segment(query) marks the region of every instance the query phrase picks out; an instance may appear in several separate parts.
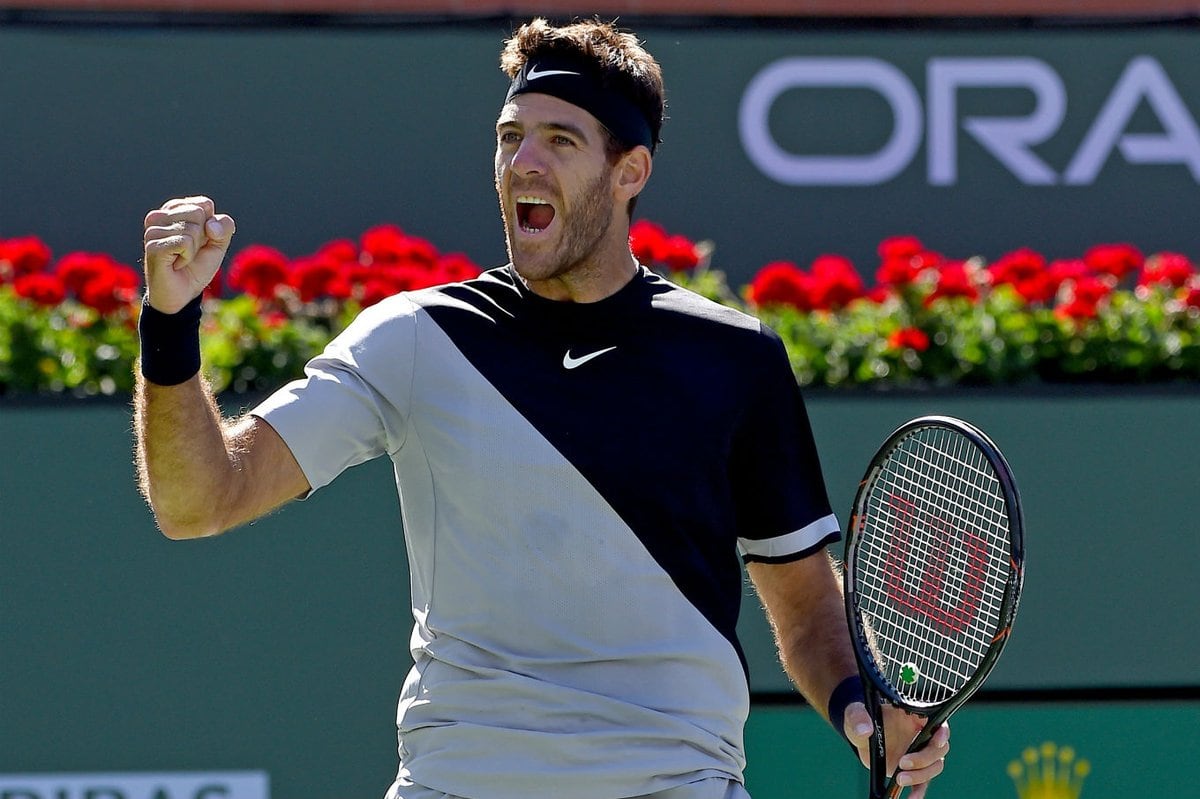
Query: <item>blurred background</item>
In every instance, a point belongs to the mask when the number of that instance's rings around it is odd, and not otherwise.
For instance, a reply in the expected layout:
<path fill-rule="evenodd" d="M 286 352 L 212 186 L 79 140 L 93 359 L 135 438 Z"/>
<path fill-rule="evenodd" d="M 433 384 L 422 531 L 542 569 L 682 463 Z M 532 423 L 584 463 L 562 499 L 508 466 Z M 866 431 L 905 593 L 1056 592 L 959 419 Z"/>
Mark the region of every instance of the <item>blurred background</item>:
<path fill-rule="evenodd" d="M 951 257 L 995 259 L 1022 246 L 1064 260 L 1105 242 L 1200 257 L 1200 1 L 968 0 L 478 2 L 419 0 L 0 0 L 0 240 L 35 235 L 55 252 L 96 251 L 136 265 L 143 215 L 169 197 L 204 193 L 238 221 L 236 248 L 258 241 L 296 257 L 379 224 L 395 224 L 486 268 L 506 260 L 491 174 L 493 123 L 508 84 L 496 66 L 501 42 L 529 15 L 619 17 L 663 64 L 670 115 L 638 215 L 713 247 L 712 263 L 740 286 L 767 262 L 842 254 L 871 274 L 882 239 L 909 234 Z M 318 494 L 232 536 L 179 544 L 161 539 L 133 484 L 129 399 L 0 394 L 0 798 L 220 797 L 302 799 L 381 795 L 395 772 L 394 704 L 408 664 L 408 577 L 392 476 L 386 462 L 358 467 Z M 950 797 L 1192 796 L 1181 746 L 1200 724 L 1200 644 L 1189 631 L 1200 610 L 1194 587 L 1199 509 L 1200 384 L 1190 381 L 809 393 L 809 405 L 831 495 L 843 521 L 862 467 L 882 437 L 911 415 L 957 414 L 986 428 L 1013 462 L 1025 499 L 1031 564 L 1014 638 L 984 692 L 954 719 L 954 753 L 935 795 Z M 861 795 L 865 779 L 840 742 L 788 687 L 749 588 L 742 625 L 754 693 L 747 778 L 755 799 Z M 222 397 L 230 413 L 254 403 L 253 394 Z"/>

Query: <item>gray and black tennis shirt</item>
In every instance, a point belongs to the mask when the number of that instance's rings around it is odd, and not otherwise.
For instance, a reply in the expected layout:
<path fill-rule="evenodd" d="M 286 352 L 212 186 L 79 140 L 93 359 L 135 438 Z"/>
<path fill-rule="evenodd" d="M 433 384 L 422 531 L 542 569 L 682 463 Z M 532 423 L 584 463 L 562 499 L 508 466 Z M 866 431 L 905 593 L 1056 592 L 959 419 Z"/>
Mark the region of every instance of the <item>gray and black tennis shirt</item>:
<path fill-rule="evenodd" d="M 743 727 L 749 708 L 747 673 L 735 631 L 743 587 L 739 555 L 747 560 L 788 561 L 817 551 L 840 535 L 828 502 L 804 405 L 780 340 L 756 319 L 677 287 L 643 268 L 620 292 L 593 304 L 558 303 L 531 293 L 507 265 L 464 283 L 396 295 L 368 309 L 307 366 L 305 377 L 282 388 L 254 410 L 283 436 L 315 490 L 348 467 L 387 453 L 394 464 L 411 573 L 413 665 L 398 705 L 401 775 L 423 786 L 464 797 L 608 799 L 646 794 L 708 777 L 743 778 Z"/>

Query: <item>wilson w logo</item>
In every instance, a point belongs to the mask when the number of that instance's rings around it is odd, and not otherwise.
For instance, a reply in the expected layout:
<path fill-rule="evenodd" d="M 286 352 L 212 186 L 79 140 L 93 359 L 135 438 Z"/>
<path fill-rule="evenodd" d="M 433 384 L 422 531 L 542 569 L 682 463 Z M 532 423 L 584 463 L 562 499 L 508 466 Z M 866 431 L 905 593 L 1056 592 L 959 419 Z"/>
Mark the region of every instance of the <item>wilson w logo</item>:
<path fill-rule="evenodd" d="M 886 501 L 895 517 L 894 540 L 886 558 L 884 576 L 886 593 L 908 615 L 925 619 L 936 629 L 947 634 L 961 634 L 971 626 L 977 617 L 984 589 L 987 569 L 987 551 L 985 542 L 969 529 L 958 529 L 942 518 L 918 511 L 913 502 L 892 494 Z M 915 575 L 912 562 L 915 558 L 922 571 Z"/>

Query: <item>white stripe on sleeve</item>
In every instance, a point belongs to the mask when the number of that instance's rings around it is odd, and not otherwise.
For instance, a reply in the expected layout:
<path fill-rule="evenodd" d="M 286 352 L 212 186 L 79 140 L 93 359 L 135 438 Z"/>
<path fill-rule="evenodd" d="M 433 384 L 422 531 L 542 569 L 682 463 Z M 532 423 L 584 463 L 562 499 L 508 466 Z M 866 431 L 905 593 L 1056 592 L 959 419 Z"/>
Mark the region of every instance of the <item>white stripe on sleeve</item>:
<path fill-rule="evenodd" d="M 812 548 L 829 535 L 840 532 L 839 523 L 835 515 L 830 514 L 815 521 L 798 530 L 776 537 L 758 540 L 742 538 L 737 539 L 739 554 L 743 557 L 749 556 L 763 558 L 785 557 Z"/>

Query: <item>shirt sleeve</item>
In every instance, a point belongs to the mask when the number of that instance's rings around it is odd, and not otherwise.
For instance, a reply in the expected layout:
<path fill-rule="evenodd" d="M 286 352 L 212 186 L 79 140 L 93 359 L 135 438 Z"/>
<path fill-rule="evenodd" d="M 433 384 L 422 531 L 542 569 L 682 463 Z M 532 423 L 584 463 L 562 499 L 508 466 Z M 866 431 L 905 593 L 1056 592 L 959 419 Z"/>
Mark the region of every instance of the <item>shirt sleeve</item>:
<path fill-rule="evenodd" d="M 773 331 L 763 328 L 769 343 L 769 355 L 758 365 L 754 391 L 737 432 L 733 452 L 734 495 L 737 511 L 739 552 L 746 562 L 785 562 L 802 558 L 841 538 L 839 522 L 831 509 L 807 411 L 781 340 Z"/>
<path fill-rule="evenodd" d="M 411 394 L 415 340 L 415 304 L 404 295 L 397 295 L 365 310 L 316 357 L 305 366 L 305 377 L 286 384 L 250 411 L 273 427 L 285 441 L 314 491 L 328 484 L 344 470 L 386 453 L 394 453 L 404 442 Z"/>

